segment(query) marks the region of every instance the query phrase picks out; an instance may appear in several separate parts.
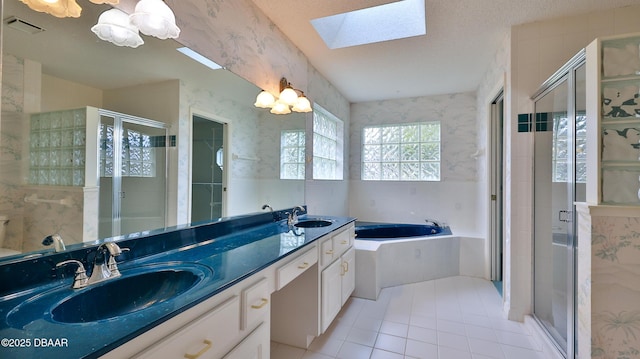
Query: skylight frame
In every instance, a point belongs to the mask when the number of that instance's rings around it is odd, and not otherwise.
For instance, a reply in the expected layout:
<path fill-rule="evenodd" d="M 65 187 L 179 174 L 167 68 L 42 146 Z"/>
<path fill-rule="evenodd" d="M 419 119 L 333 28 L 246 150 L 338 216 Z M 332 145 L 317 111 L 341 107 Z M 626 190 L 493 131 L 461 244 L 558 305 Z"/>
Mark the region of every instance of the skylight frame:
<path fill-rule="evenodd" d="M 312 25 L 330 49 L 336 49 L 401 39 L 426 35 L 426 27 L 425 0 L 403 0 L 391 3 L 311 20 Z"/>

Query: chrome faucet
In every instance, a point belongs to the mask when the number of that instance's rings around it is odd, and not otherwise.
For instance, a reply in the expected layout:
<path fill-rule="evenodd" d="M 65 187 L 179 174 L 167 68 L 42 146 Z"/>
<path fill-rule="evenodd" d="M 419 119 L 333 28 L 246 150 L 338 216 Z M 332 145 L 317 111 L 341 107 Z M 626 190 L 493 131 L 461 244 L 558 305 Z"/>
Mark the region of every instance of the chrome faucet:
<path fill-rule="evenodd" d="M 84 266 L 81 261 L 70 259 L 72 260 L 66 260 L 56 264 L 56 268 L 58 268 L 70 264 L 75 264 L 79 267 L 76 270 L 74 280 L 72 287 L 74 289 L 78 289 L 86 287 L 88 284 L 88 278 Z"/>
<path fill-rule="evenodd" d="M 432 219 L 425 219 L 426 223 L 431 225 L 436 228 L 441 227 L 441 225 L 438 220 Z"/>
<path fill-rule="evenodd" d="M 61 236 L 58 234 L 54 234 L 48 236 L 43 239 L 42 244 L 46 246 L 48 246 L 52 244 L 54 245 L 54 251 L 56 252 L 60 252 L 65 251 L 66 248 Z"/>
<path fill-rule="evenodd" d="M 120 248 L 115 242 L 105 242 L 98 247 L 93 266 L 92 272 L 87 284 L 92 284 L 101 282 L 113 278 L 121 276 L 121 274 L 118 269 L 115 257 L 119 256 L 124 251 L 128 251 L 128 248 Z M 102 263 L 95 263 L 100 255 L 102 255 L 103 259 Z"/>
<path fill-rule="evenodd" d="M 298 210 L 302 211 L 306 211 L 305 210 L 302 206 L 297 206 L 295 207 L 294 207 L 291 213 L 288 213 L 287 211 L 288 218 L 287 222 L 289 226 L 295 225 L 298 221 L 298 217 L 297 216 Z"/>

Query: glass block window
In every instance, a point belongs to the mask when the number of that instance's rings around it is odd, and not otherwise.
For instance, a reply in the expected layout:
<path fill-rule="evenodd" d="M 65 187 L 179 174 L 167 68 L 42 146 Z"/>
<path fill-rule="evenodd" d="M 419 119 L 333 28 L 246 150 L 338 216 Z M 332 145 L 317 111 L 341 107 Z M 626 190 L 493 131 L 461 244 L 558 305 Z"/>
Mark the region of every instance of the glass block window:
<path fill-rule="evenodd" d="M 281 132 L 280 161 L 280 179 L 305 179 L 305 130 L 286 130 Z"/>
<path fill-rule="evenodd" d="M 343 171 L 342 167 L 343 161 L 343 125 L 342 121 L 318 105 L 314 104 L 313 121 L 313 179 L 340 180 L 343 178 Z"/>
<path fill-rule="evenodd" d="M 121 158 L 122 162 L 122 177 L 155 177 L 156 160 L 154 150 L 154 142 L 152 136 L 129 129 L 124 129 Z M 114 149 L 114 126 L 101 124 L 100 129 L 100 177 L 113 177 L 114 173 L 113 167 Z"/>
<path fill-rule="evenodd" d="M 372 126 L 363 128 L 362 153 L 362 171 L 361 175 L 363 180 L 417 181 L 440 181 L 440 162 L 441 158 L 440 137 L 440 122 L 422 122 L 409 124 Z"/>
<path fill-rule="evenodd" d="M 28 183 L 35 185 L 68 186 L 84 186 L 85 180 L 86 127 L 86 116 L 85 109 L 70 110 L 32 114 L 30 120 L 29 176 Z"/>
<path fill-rule="evenodd" d="M 568 147 L 568 136 L 570 129 L 569 124 L 569 120 L 566 113 L 555 113 L 553 121 L 554 129 L 553 133 L 552 174 L 553 182 L 567 182 L 569 178 L 570 163 Z M 586 113 L 578 113 L 576 116 L 576 133 L 575 135 L 576 147 L 575 161 L 576 165 L 576 182 L 581 183 L 586 183 Z"/>

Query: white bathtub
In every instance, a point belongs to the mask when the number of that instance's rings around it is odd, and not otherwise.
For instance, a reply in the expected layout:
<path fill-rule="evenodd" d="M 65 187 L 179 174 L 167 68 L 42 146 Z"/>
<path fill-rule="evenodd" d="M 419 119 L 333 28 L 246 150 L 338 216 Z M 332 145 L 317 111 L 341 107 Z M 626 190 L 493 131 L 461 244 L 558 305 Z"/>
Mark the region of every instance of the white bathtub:
<path fill-rule="evenodd" d="M 461 275 L 484 278 L 488 279 L 487 275 L 485 253 L 485 239 L 481 238 L 464 237 L 453 235 L 429 236 L 393 239 L 382 241 L 360 240 L 356 239 L 355 243 L 356 255 L 356 286 L 353 296 L 376 300 L 381 289 L 405 284 Z"/>

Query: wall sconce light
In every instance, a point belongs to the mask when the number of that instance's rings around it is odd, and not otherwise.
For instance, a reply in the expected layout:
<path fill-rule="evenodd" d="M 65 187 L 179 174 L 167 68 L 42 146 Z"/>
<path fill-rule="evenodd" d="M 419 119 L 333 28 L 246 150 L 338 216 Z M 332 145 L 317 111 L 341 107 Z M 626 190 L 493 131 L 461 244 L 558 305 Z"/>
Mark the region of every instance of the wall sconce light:
<path fill-rule="evenodd" d="M 76 0 L 19 0 L 35 11 L 46 13 L 61 18 L 68 17 L 72 17 L 76 18 L 80 16 L 82 8 L 76 3 Z"/>
<path fill-rule="evenodd" d="M 176 24 L 175 16 L 171 9 L 161 0 L 141 0 L 136 4 L 134 12 L 130 16 L 131 21 L 143 34 L 156 37 L 161 39 L 178 38 L 180 31 Z"/>
<path fill-rule="evenodd" d="M 294 89 L 284 76 L 280 81 L 280 93 L 278 99 L 270 93 L 264 90 L 259 93 L 256 99 L 254 106 L 261 108 L 271 108 L 270 112 L 274 114 L 288 114 L 292 111 L 297 112 L 308 112 L 312 111 L 311 105 L 309 101 L 302 90 Z"/>
<path fill-rule="evenodd" d="M 81 14 L 82 9 L 76 2 L 76 0 L 19 0 L 35 11 L 47 13 L 60 18 L 69 17 L 78 18 Z M 93 3 L 98 4 L 109 4 L 114 5 L 119 3 L 119 0 L 89 0 Z"/>
<path fill-rule="evenodd" d="M 118 46 L 126 46 L 135 48 L 144 43 L 138 32 L 138 28 L 134 25 L 130 23 L 129 15 L 118 9 L 114 8 L 104 12 L 99 16 L 98 23 L 91 28 L 91 29 L 101 40 L 108 41 Z"/>
<path fill-rule="evenodd" d="M 122 11 L 114 8 L 106 11 L 100 15 L 98 23 L 91 29 L 100 39 L 111 42 L 119 46 L 126 46 L 135 48 L 145 43 L 138 33 L 141 32 L 146 35 L 157 37 L 161 39 L 174 38 L 178 37 L 180 30 L 175 23 L 175 16 L 171 9 L 161 0 L 140 0 L 136 5 L 133 13 L 129 15 Z M 120 0 L 90 0 L 93 2 L 103 2 L 118 1 Z"/>

